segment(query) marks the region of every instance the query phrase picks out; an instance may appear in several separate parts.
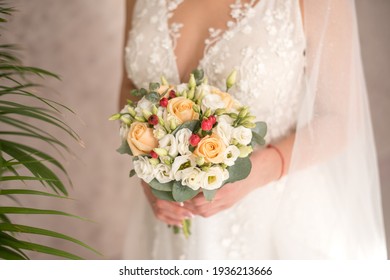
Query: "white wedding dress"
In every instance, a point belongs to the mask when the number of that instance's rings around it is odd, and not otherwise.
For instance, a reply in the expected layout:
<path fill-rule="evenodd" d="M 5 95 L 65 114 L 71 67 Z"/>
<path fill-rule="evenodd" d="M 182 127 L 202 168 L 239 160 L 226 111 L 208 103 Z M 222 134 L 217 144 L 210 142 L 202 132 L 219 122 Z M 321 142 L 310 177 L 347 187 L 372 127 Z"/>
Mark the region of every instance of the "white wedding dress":
<path fill-rule="evenodd" d="M 288 175 L 279 180 L 258 188 L 232 207 L 209 218 L 196 217 L 192 219 L 192 235 L 187 239 L 180 235 L 175 235 L 167 225 L 155 219 L 140 187 L 134 186 L 131 204 L 132 217 L 129 228 L 129 236 L 124 249 L 124 259 L 269 259 L 302 258 L 318 259 L 337 258 L 342 250 L 342 238 L 331 246 L 326 241 L 327 235 L 323 231 L 333 220 L 335 213 L 322 210 L 331 207 L 331 203 L 327 198 L 325 192 L 321 199 L 311 202 L 320 206 L 318 212 L 308 213 L 296 212 L 292 215 L 299 215 L 305 222 L 323 220 L 322 224 L 314 226 L 307 231 L 297 223 L 292 224 L 287 215 L 276 216 Z M 209 29 L 211 35 L 205 42 L 205 51 L 198 67 L 204 70 L 210 84 L 224 89 L 226 76 L 234 69 L 238 70 L 237 84 L 230 92 L 242 103 L 249 106 L 259 121 L 264 121 L 268 124 L 267 143 L 277 141 L 290 133 L 296 125 L 305 87 L 305 50 L 306 44 L 301 12 L 298 0 L 261 0 L 259 1 L 237 1 L 231 8 L 231 21 L 227 22 L 227 30 Z M 183 0 L 170 1 L 158 0 L 142 0 L 135 3 L 132 27 L 126 49 L 126 66 L 129 77 L 137 87 L 147 87 L 150 81 L 158 81 L 163 74 L 172 85 L 180 83 L 178 70 L 174 52 L 175 41 L 180 39 L 180 31 L 182 26 L 180 22 L 170 23 L 169 19 Z M 314 165 L 304 170 L 300 176 L 310 182 L 316 181 L 316 197 L 321 196 L 318 192 L 326 189 L 326 180 L 322 178 L 321 174 Z M 288 203 L 296 204 L 310 200 L 310 186 L 299 186 L 305 190 L 305 195 L 294 197 L 294 193 Z M 138 184 L 136 179 L 132 184 Z"/>

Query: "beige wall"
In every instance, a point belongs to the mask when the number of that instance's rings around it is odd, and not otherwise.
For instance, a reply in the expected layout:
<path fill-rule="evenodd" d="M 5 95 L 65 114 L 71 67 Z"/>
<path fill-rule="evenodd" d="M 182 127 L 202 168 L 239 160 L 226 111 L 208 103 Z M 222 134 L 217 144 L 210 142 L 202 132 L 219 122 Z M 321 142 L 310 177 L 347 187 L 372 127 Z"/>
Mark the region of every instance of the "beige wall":
<path fill-rule="evenodd" d="M 127 177 L 126 157 L 120 156 L 114 152 L 118 145 L 117 126 L 107 121 L 107 116 L 116 112 L 120 75 L 123 14 L 123 0 L 69 0 L 63 1 L 41 0 L 17 0 L 12 1 L 19 11 L 12 20 L 5 35 L 0 41 L 16 42 L 24 47 L 24 62 L 51 70 L 62 75 L 62 82 L 51 80 L 45 81 L 50 87 L 61 93 L 60 99 L 78 113 L 78 117 L 67 116 L 67 119 L 80 134 L 87 146 L 83 149 L 71 144 L 79 159 L 68 159 L 66 165 L 75 186 L 70 195 L 77 201 L 62 201 L 60 206 L 57 200 L 33 200 L 26 202 L 29 206 L 46 207 L 62 209 L 93 220 L 97 223 L 88 223 L 65 218 L 44 217 L 36 218 L 35 223 L 75 236 L 101 251 L 106 259 L 117 259 L 121 257 L 121 251 L 126 229 L 126 222 L 130 215 L 126 199 L 132 186 Z M 362 50 L 366 73 L 380 165 L 385 214 L 388 236 L 390 232 L 390 171 L 390 132 L 387 120 L 390 118 L 390 97 L 387 93 L 390 88 L 390 80 L 387 76 L 390 72 L 390 59 L 387 46 L 390 45 L 389 21 L 387 17 L 390 11 L 390 0 L 358 0 L 357 3 L 362 45 Z M 48 244 L 72 250 L 87 258 L 102 258 L 88 252 L 56 240 L 47 239 Z"/>

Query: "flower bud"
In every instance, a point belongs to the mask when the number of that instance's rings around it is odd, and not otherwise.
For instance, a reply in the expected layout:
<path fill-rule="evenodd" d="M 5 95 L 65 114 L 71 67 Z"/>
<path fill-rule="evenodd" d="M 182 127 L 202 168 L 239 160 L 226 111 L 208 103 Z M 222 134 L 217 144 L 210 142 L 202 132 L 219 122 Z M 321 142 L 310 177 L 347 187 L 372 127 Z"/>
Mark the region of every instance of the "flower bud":
<path fill-rule="evenodd" d="M 202 88 L 202 90 L 198 88 L 195 92 L 195 95 L 194 100 L 198 101 L 203 95 L 204 91 Z"/>
<path fill-rule="evenodd" d="M 219 108 L 215 110 L 214 114 L 218 116 L 219 116 L 225 113 L 226 111 L 226 109 L 224 108 Z"/>
<path fill-rule="evenodd" d="M 194 104 L 192 108 L 195 113 L 200 113 L 200 107 L 198 105 Z"/>
<path fill-rule="evenodd" d="M 120 120 L 124 123 L 128 125 L 132 124 L 131 123 L 131 120 L 129 116 L 130 115 L 125 114 L 127 115 L 121 115 Z"/>
<path fill-rule="evenodd" d="M 233 119 L 237 119 L 238 117 L 239 116 L 235 113 L 230 113 L 229 116 Z"/>
<path fill-rule="evenodd" d="M 197 162 L 195 163 L 199 166 L 202 166 L 205 162 L 204 157 L 197 157 L 195 161 Z"/>
<path fill-rule="evenodd" d="M 152 116 L 152 113 L 151 112 L 144 109 L 142 109 L 142 114 L 145 119 L 150 119 L 148 118 Z"/>
<path fill-rule="evenodd" d="M 156 158 L 150 158 L 149 161 L 153 166 L 157 165 L 160 161 Z"/>
<path fill-rule="evenodd" d="M 169 84 L 165 77 L 163 76 L 161 76 L 161 81 L 162 85 L 166 86 L 170 85 Z"/>
<path fill-rule="evenodd" d="M 250 128 L 251 129 L 256 127 L 256 124 L 252 122 L 242 122 L 244 123 L 240 124 L 246 128 Z"/>
<path fill-rule="evenodd" d="M 152 114 L 153 114 L 157 115 L 158 111 L 158 109 L 153 103 L 152 108 Z"/>
<path fill-rule="evenodd" d="M 208 118 L 211 114 L 211 110 L 209 107 L 204 114 L 204 117 Z"/>
<path fill-rule="evenodd" d="M 227 92 L 236 82 L 237 72 L 236 70 L 235 70 L 233 70 L 229 75 L 227 78 L 226 83 Z"/>
<path fill-rule="evenodd" d="M 165 164 L 170 166 L 171 164 L 172 166 L 173 160 L 172 158 L 168 156 L 165 156 L 161 158 L 162 162 L 166 163 Z"/>
<path fill-rule="evenodd" d="M 146 122 L 146 119 L 144 117 L 138 116 L 133 117 L 136 118 L 134 119 L 140 122 Z"/>
<path fill-rule="evenodd" d="M 253 150 L 254 149 L 250 146 L 243 146 L 239 147 L 240 154 L 239 157 L 242 158 L 248 157 L 248 156 Z"/>
<path fill-rule="evenodd" d="M 192 89 L 196 87 L 196 81 L 193 73 L 192 75 L 191 73 L 190 78 L 188 84 L 189 89 Z"/>
<path fill-rule="evenodd" d="M 191 88 L 188 92 L 188 94 L 187 98 L 191 100 L 194 98 L 195 92 L 195 88 Z"/>
<path fill-rule="evenodd" d="M 133 107 L 129 106 L 127 109 L 129 113 L 132 117 L 135 117 L 136 113 Z"/>
<path fill-rule="evenodd" d="M 243 120 L 243 122 L 253 122 L 256 118 L 256 116 L 246 116 Z"/>
<path fill-rule="evenodd" d="M 164 157 L 162 156 L 166 156 L 168 155 L 168 151 L 166 149 L 162 148 L 154 148 L 153 151 L 158 154 L 158 155 Z"/>
<path fill-rule="evenodd" d="M 108 119 L 111 120 L 119 120 L 121 118 L 121 114 L 119 113 L 115 114 L 114 114 Z"/>
<path fill-rule="evenodd" d="M 248 108 L 246 107 L 245 107 L 242 109 L 241 110 L 238 115 L 239 118 L 243 118 L 246 117 L 249 112 Z"/>
<path fill-rule="evenodd" d="M 177 125 L 176 121 L 173 117 L 172 119 L 171 117 L 170 121 L 169 125 L 170 123 L 170 128 L 172 131 L 176 129 Z"/>

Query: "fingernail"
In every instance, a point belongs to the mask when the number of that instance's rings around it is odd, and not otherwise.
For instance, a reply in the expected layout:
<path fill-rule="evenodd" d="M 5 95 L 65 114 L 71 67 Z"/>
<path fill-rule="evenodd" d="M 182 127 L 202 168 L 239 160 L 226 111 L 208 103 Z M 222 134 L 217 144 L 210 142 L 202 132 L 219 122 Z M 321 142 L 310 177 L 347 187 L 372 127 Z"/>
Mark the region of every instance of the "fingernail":
<path fill-rule="evenodd" d="M 181 202 L 178 204 L 182 207 L 185 205 L 183 204 L 185 203 Z"/>

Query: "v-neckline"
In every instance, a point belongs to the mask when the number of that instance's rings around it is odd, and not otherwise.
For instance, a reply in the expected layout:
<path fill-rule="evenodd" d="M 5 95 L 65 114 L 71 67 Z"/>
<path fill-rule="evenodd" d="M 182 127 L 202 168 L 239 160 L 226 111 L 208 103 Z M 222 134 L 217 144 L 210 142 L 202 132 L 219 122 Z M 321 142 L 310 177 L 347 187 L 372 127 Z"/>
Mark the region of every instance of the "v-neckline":
<path fill-rule="evenodd" d="M 237 30 L 242 26 L 236 22 L 233 27 L 228 27 L 223 30 L 221 28 L 221 33 L 218 39 L 207 49 L 206 48 L 205 40 L 209 39 L 210 37 L 205 38 L 204 43 L 203 55 L 199 60 L 195 69 L 199 69 L 209 56 L 210 49 L 219 46 L 224 41 L 226 41 L 225 36 L 228 32 L 232 32 L 233 36 L 237 33 Z M 174 47 L 174 42 L 171 37 L 169 32 L 170 28 L 169 18 L 168 15 L 170 12 L 168 9 L 168 5 L 167 1 L 164 1 L 165 13 L 165 26 L 167 30 L 166 35 L 170 43 L 170 54 L 172 58 L 173 62 L 174 71 L 176 76 L 176 83 L 183 83 L 186 81 L 182 81 L 181 78 L 177 61 L 177 57 L 175 53 Z M 267 1 L 265 0 L 258 0 L 253 6 L 252 8 L 256 14 L 258 9 Z M 247 12 L 241 20 L 248 20 Z M 208 29 L 213 28 L 212 26 Z"/>

